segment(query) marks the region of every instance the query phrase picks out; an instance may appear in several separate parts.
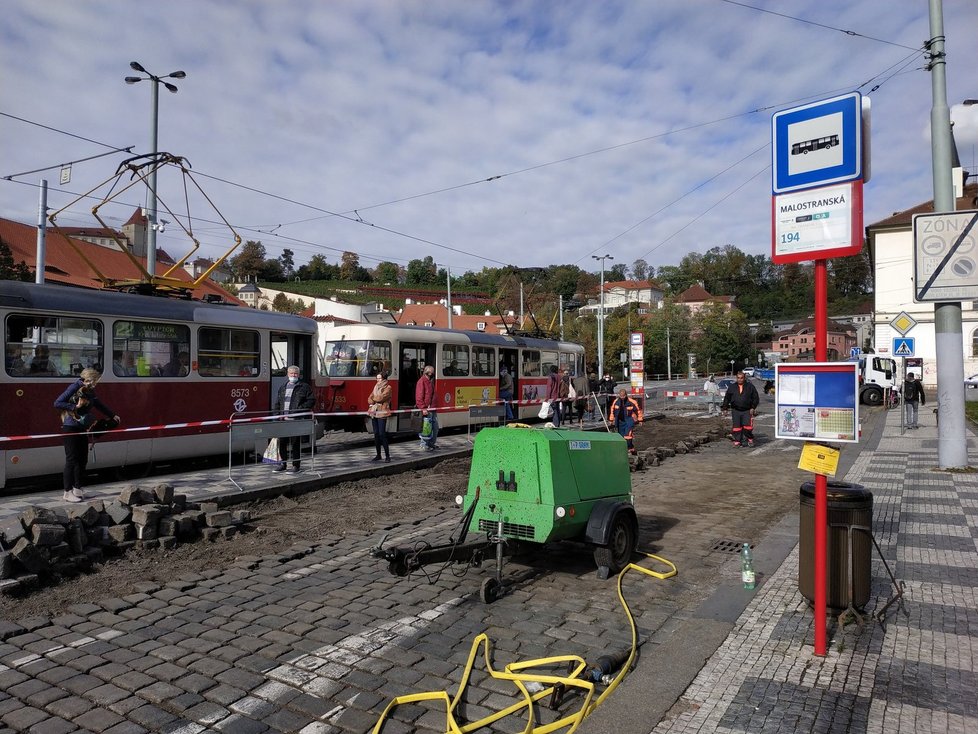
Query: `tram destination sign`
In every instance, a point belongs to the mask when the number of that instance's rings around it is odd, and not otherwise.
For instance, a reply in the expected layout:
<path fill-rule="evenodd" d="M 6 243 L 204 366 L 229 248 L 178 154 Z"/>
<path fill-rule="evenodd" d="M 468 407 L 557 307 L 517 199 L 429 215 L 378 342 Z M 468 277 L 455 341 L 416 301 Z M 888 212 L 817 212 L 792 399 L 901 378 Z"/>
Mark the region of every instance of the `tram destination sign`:
<path fill-rule="evenodd" d="M 920 302 L 972 300 L 978 298 L 978 210 L 914 215 L 913 222 L 915 301 Z"/>

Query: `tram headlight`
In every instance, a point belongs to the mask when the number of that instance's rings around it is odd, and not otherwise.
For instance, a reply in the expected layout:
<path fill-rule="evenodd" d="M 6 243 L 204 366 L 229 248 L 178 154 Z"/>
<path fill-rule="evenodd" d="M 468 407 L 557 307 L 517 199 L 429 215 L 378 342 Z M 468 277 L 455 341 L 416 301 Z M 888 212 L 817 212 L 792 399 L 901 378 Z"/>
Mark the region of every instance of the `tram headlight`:
<path fill-rule="evenodd" d="M 558 518 L 564 518 L 566 514 L 566 510 L 563 506 L 559 506 L 555 508 L 555 513 Z"/>

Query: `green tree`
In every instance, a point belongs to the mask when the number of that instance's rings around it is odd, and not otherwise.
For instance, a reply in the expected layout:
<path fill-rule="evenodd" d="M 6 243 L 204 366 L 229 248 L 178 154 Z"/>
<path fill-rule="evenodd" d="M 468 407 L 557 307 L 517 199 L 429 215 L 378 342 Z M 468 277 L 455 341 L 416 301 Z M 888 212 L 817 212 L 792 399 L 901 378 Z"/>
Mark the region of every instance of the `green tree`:
<path fill-rule="evenodd" d="M 279 259 L 269 259 L 264 261 L 258 275 L 259 280 L 267 282 L 283 282 L 286 278 L 282 264 Z"/>
<path fill-rule="evenodd" d="M 374 272 L 374 280 L 379 283 L 397 285 L 400 280 L 400 268 L 396 263 L 389 261 L 382 261 L 377 266 Z"/>
<path fill-rule="evenodd" d="M 241 282 L 257 278 L 261 274 L 266 258 L 266 251 L 264 245 L 259 241 L 248 240 L 241 247 L 241 251 L 230 260 L 230 266 L 236 281 Z"/>
<path fill-rule="evenodd" d="M 306 308 L 303 301 L 299 299 L 290 299 L 285 294 L 280 292 L 274 298 L 272 302 L 273 309 L 280 312 L 298 314 Z"/>
<path fill-rule="evenodd" d="M 742 366 L 749 361 L 753 349 L 745 315 L 737 309 L 728 309 L 720 303 L 712 303 L 704 306 L 693 317 L 693 351 L 696 355 L 699 370 L 709 372 L 720 371 L 732 361 L 738 366 Z"/>
<path fill-rule="evenodd" d="M 632 266 L 632 275 L 635 280 L 646 280 L 650 275 L 650 266 L 645 260 L 640 258 L 635 261 Z"/>
<path fill-rule="evenodd" d="M 438 281 L 437 268 L 432 256 L 427 256 L 423 259 L 413 259 L 408 262 L 406 274 L 406 285 L 425 286 L 430 286 L 435 285 Z"/>
<path fill-rule="evenodd" d="M 298 269 L 297 274 L 303 281 L 310 280 L 335 280 L 339 278 L 339 267 L 335 265 L 329 264 L 324 256 L 320 254 L 317 254 L 312 256 L 308 264 L 302 266 Z"/>
<path fill-rule="evenodd" d="M 545 284 L 546 288 L 552 293 L 563 297 L 565 302 L 572 299 L 577 289 L 578 280 L 581 274 L 580 268 L 574 265 L 555 265 L 549 267 Z"/>
<path fill-rule="evenodd" d="M 30 282 L 34 280 L 34 276 L 26 262 L 22 260 L 18 263 L 15 263 L 11 249 L 6 243 L 0 240 L 0 280 L 12 280 Z"/>
<path fill-rule="evenodd" d="M 285 248 L 279 258 L 279 260 L 286 278 L 292 278 L 295 272 L 294 253 L 291 249 Z"/>
<path fill-rule="evenodd" d="M 617 263 L 607 270 L 605 278 L 606 282 L 612 282 L 623 281 L 627 279 L 628 269 L 627 265 L 623 263 Z"/>

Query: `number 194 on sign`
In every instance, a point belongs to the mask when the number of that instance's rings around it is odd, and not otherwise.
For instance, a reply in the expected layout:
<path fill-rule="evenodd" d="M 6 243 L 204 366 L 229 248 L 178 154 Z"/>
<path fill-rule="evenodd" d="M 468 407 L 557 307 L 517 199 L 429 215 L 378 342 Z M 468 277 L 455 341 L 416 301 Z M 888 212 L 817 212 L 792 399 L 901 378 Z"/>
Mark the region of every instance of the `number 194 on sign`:
<path fill-rule="evenodd" d="M 786 233 L 782 233 L 780 240 L 781 244 L 788 244 L 793 243 L 800 242 L 800 232 L 788 232 Z"/>

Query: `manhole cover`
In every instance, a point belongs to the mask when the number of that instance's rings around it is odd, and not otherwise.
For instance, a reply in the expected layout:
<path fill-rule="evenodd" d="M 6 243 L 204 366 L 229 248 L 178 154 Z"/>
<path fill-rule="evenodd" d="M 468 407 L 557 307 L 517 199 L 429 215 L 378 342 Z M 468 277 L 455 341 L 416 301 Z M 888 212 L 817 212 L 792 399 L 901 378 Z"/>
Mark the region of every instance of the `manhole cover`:
<path fill-rule="evenodd" d="M 710 549 L 711 551 L 715 551 L 729 553 L 739 553 L 743 547 L 744 541 L 731 540 L 727 539 L 721 539 L 715 541 Z M 750 549 L 754 549 L 754 544 L 749 544 Z"/>

